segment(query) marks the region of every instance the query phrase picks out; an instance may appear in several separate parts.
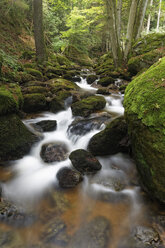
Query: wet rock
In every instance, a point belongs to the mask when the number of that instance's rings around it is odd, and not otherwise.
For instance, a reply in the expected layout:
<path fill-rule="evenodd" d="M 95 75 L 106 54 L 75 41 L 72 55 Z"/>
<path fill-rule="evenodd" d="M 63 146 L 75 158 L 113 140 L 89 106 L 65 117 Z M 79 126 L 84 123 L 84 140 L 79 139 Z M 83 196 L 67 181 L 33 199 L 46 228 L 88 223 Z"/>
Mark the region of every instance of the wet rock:
<path fill-rule="evenodd" d="M 76 169 L 82 173 L 94 173 L 101 169 L 101 167 L 102 167 L 100 163 L 91 153 L 87 151 L 82 149 L 80 149 L 73 151 L 69 156 L 69 158 L 71 161 L 73 165 Z"/>
<path fill-rule="evenodd" d="M 56 218 L 52 220 L 46 225 L 45 230 L 42 234 L 41 238 L 44 242 L 46 244 L 52 244 L 62 246 L 62 247 L 67 245 L 69 241 L 69 236 L 66 231 L 66 225 L 62 220 L 57 217 Z"/>
<path fill-rule="evenodd" d="M 64 101 L 59 97 L 57 96 L 55 97 L 53 97 L 53 100 L 52 98 L 49 104 L 49 107 L 51 112 L 56 113 L 65 109 Z"/>
<path fill-rule="evenodd" d="M 158 233 L 155 229 L 151 227 L 142 226 L 138 226 L 136 227 L 135 227 L 132 233 L 132 235 L 137 243 L 141 244 L 142 245 L 153 245 L 157 247 L 160 245 L 160 238 Z"/>
<path fill-rule="evenodd" d="M 48 132 L 56 130 L 57 125 L 57 121 L 55 120 L 45 120 L 43 121 L 42 121 L 35 123 L 35 126 L 39 127 L 43 132 Z"/>
<path fill-rule="evenodd" d="M 88 85 L 89 84 L 92 84 L 94 82 L 98 79 L 98 76 L 96 75 L 88 75 L 86 80 L 87 80 Z"/>
<path fill-rule="evenodd" d="M 118 248 L 133 248 L 131 247 L 138 248 L 164 248 L 164 246 L 163 246 L 158 233 L 153 227 L 141 226 L 138 226 L 134 227 L 130 235 L 119 244 Z"/>
<path fill-rule="evenodd" d="M 7 201 L 3 199 L 4 200 L 0 202 L 0 221 L 6 224 L 9 224 L 16 227 L 26 227 L 33 224 L 35 220 L 35 216 L 31 215 L 32 214 L 27 214 L 21 211 L 14 205 Z"/>
<path fill-rule="evenodd" d="M 100 88 L 97 90 L 97 94 L 108 95 L 110 95 L 111 94 L 107 88 L 106 87 L 102 88 L 104 87 Z"/>
<path fill-rule="evenodd" d="M 106 113 L 104 113 L 100 115 L 99 116 L 87 119 L 78 118 L 73 121 L 69 126 L 68 128 L 68 132 L 77 135 L 84 135 L 94 129 L 98 129 L 100 128 L 102 124 L 106 124 L 110 121 L 111 117 L 111 115 Z"/>
<path fill-rule="evenodd" d="M 99 84 L 105 87 L 111 84 L 114 84 L 115 81 L 114 78 L 110 77 L 103 77 L 105 78 L 101 78 L 98 82 L 98 84 Z"/>
<path fill-rule="evenodd" d="M 64 167 L 59 170 L 57 174 L 57 178 L 59 182 L 60 187 L 63 188 L 72 188 L 76 186 L 83 180 L 82 175 L 78 172 L 74 170 L 67 167 Z"/>
<path fill-rule="evenodd" d="M 71 106 L 73 115 L 77 116 L 81 116 L 86 117 L 90 115 L 90 114 L 99 110 L 101 110 L 105 107 L 106 103 L 104 97 L 100 96 L 91 96 L 84 99 L 74 103 Z"/>
<path fill-rule="evenodd" d="M 90 152 L 94 155 L 98 156 L 99 155 L 109 155 L 121 152 L 128 152 L 129 150 L 129 142 L 127 134 L 127 127 L 126 122 L 124 119 L 124 117 L 121 117 L 117 118 L 107 125 L 107 127 L 102 131 L 92 137 L 89 142 L 88 148 Z"/>
<path fill-rule="evenodd" d="M 88 223 L 84 224 L 74 235 L 68 247 L 71 248 L 78 248 L 76 247 L 83 248 L 87 248 L 85 247 L 92 248 L 103 248 L 108 247 L 108 245 L 110 237 L 111 230 L 109 221 L 104 217 L 100 216 L 98 216 Z"/>
<path fill-rule="evenodd" d="M 65 160 L 67 157 L 68 150 L 66 145 L 62 143 L 58 142 L 53 142 L 55 143 L 48 143 L 43 145 L 41 149 L 40 155 L 44 162 L 48 163 L 55 162 L 59 162 Z"/>
<path fill-rule="evenodd" d="M 77 82 L 81 82 L 81 77 L 77 76 L 72 77 L 72 80 L 70 81 Z"/>

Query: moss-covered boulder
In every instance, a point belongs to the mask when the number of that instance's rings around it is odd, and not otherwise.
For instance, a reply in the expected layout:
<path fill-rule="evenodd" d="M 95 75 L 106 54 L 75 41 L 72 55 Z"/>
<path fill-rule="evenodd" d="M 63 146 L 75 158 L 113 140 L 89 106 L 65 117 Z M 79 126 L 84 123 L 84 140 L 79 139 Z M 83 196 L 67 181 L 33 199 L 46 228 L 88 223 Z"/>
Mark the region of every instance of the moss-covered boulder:
<path fill-rule="evenodd" d="M 90 96 L 86 98 L 77 102 L 73 103 L 71 106 L 73 115 L 86 117 L 90 115 L 90 114 L 99 110 L 101 110 L 105 107 L 106 103 L 105 98 L 101 96 Z"/>
<path fill-rule="evenodd" d="M 49 89 L 48 87 L 38 86 L 31 86 L 27 87 L 24 87 L 22 90 L 23 94 L 28 94 L 39 93 L 43 93 L 45 95 L 48 93 Z"/>
<path fill-rule="evenodd" d="M 144 69 L 148 68 L 147 69 L 153 64 L 160 58 L 165 54 L 165 50 L 163 49 L 156 49 L 154 50 L 149 52 L 141 55 L 139 55 L 135 57 L 130 58 L 128 62 L 128 71 L 132 74 L 130 75 L 135 75 L 139 72 L 142 71 L 143 73 Z"/>
<path fill-rule="evenodd" d="M 47 109 L 47 104 L 46 99 L 44 95 L 45 94 L 35 93 L 33 94 L 25 94 L 24 97 L 23 111 L 27 113 L 32 113 L 40 111 L 43 111 Z"/>
<path fill-rule="evenodd" d="M 116 81 L 111 77 L 105 77 L 101 78 L 98 82 L 98 84 L 99 84 L 104 87 L 105 87 L 109 85 L 114 83 Z"/>
<path fill-rule="evenodd" d="M 87 78 L 87 82 L 88 84 L 92 84 L 94 82 L 98 79 L 98 76 L 96 75 L 88 75 Z"/>
<path fill-rule="evenodd" d="M 12 115 L 2 116 L 0 118 L 0 161 L 5 161 L 9 160 L 18 159 L 22 157 L 27 153 L 28 153 L 33 143 L 38 140 L 36 136 L 30 132 L 22 122 L 17 115 L 13 114 Z"/>
<path fill-rule="evenodd" d="M 163 33 L 153 33 L 148 35 L 147 35 L 137 40 L 135 44 L 133 46 L 133 55 L 135 56 L 137 55 L 141 55 L 148 52 L 158 48 L 163 47 L 165 46 L 165 34 Z"/>
<path fill-rule="evenodd" d="M 71 63 L 67 57 L 66 59 L 66 56 L 62 54 L 56 54 L 56 58 L 58 63 L 60 64 L 58 65 L 65 65 L 69 67 L 70 65 L 71 67 Z"/>
<path fill-rule="evenodd" d="M 127 152 L 129 148 L 129 145 L 127 133 L 127 127 L 126 122 L 123 117 L 120 117 L 116 119 L 109 123 L 105 129 L 92 137 L 89 142 L 88 147 L 89 150 L 92 154 L 97 156 L 101 155 L 109 155 L 114 154 L 120 152 Z"/>
<path fill-rule="evenodd" d="M 25 68 L 25 71 L 29 74 L 33 76 L 38 79 L 41 79 L 43 77 L 42 73 L 38 70 L 31 68 Z"/>
<path fill-rule="evenodd" d="M 127 87 L 125 95 L 124 103 L 125 109 L 125 115 L 128 125 L 128 129 L 129 133 L 132 143 L 133 151 L 142 182 L 145 188 L 151 196 L 156 198 L 165 203 L 165 134 L 165 67 L 165 58 L 162 58 L 145 72 L 138 77 L 133 80 Z"/>
<path fill-rule="evenodd" d="M 23 97 L 19 85 L 11 83 L 12 84 L 1 85 L 0 88 L 0 115 L 6 115 L 4 114 L 14 113 L 18 111 L 22 106 L 23 102 Z"/>
<path fill-rule="evenodd" d="M 48 81 L 49 86 L 50 84 L 51 91 L 55 94 L 56 94 L 61 91 L 76 91 L 80 89 L 80 87 L 75 84 L 75 83 L 62 78 L 54 78 L 56 79 L 52 79 Z"/>
<path fill-rule="evenodd" d="M 87 54 L 84 53 L 75 47 L 71 45 L 70 45 L 66 47 L 64 53 L 68 59 L 76 63 L 77 63 L 82 66 L 92 66 L 93 62 L 92 64 L 92 61 Z"/>

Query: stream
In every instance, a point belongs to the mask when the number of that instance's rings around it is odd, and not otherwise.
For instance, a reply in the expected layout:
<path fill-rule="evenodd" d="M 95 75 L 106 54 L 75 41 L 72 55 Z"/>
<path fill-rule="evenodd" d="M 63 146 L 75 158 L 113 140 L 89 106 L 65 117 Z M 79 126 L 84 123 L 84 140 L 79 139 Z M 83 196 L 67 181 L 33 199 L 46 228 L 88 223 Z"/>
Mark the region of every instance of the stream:
<path fill-rule="evenodd" d="M 87 175 L 79 185 L 73 189 L 65 190 L 59 188 L 56 175 L 62 167 L 72 167 L 71 162 L 68 158 L 61 162 L 45 163 L 40 156 L 41 146 L 46 143 L 50 143 L 55 141 L 64 143 L 68 149 L 68 155 L 73 151 L 77 149 L 87 149 L 88 142 L 92 136 L 105 128 L 104 124 L 85 133 L 77 135 L 70 132 L 68 128 L 75 119 L 72 115 L 71 108 L 66 101 L 66 109 L 56 114 L 48 112 L 44 112 L 32 119 L 24 120 L 24 123 L 32 130 L 32 125 L 42 120 L 57 120 L 57 130 L 43 133 L 43 139 L 33 146 L 30 153 L 26 156 L 19 160 L 12 162 L 11 170 L 13 177 L 8 181 L 3 183 L 3 197 L 9 200 L 20 211 L 17 217 L 21 224 L 17 226 L 11 220 L 11 225 L 7 225 L 5 222 L 0 224 L 0 230 L 7 233 L 8 237 L 6 241 L 2 242 L 0 234 L 0 243 L 2 248 L 19 248 L 23 247 L 32 248 L 58 248 L 62 247 L 73 248 L 134 248 L 128 242 L 134 229 L 138 226 L 150 226 L 147 219 L 147 212 L 148 207 L 143 199 L 141 189 L 138 182 L 136 168 L 133 160 L 126 154 L 119 153 L 112 156 L 107 156 L 97 157 L 103 168 L 94 175 Z M 112 120 L 118 116 L 123 115 L 124 109 L 122 105 L 123 95 L 115 93 L 105 97 L 107 103 L 103 112 L 109 112 L 112 116 Z M 85 91 L 95 93 L 97 89 L 88 84 L 83 77 L 80 82 L 76 84 Z M 97 243 L 92 243 L 91 239 L 95 240 Z M 92 114 L 93 118 L 99 114 Z M 91 229 L 94 230 L 95 234 L 91 233 Z M 104 229 L 101 232 L 97 229 Z"/>

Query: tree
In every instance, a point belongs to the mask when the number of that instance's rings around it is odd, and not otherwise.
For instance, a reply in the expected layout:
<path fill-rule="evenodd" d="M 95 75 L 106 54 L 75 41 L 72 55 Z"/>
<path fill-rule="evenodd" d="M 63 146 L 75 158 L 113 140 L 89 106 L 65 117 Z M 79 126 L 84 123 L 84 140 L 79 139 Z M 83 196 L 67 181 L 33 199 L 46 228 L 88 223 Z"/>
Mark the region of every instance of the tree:
<path fill-rule="evenodd" d="M 150 30 L 151 16 L 151 10 L 148 16 L 147 25 L 147 32 L 146 30 L 147 34 L 148 34 Z M 150 0 L 150 9 L 153 5 L 153 0 Z"/>
<path fill-rule="evenodd" d="M 36 50 L 36 54 L 37 60 L 40 64 L 41 63 L 46 60 L 46 51 L 44 38 L 43 27 L 43 17 L 42 4 L 42 0 L 33 0 L 33 13 L 34 31 L 35 44 Z"/>
<path fill-rule="evenodd" d="M 159 8 L 157 20 L 157 25 L 156 30 L 158 33 L 159 29 L 160 20 L 161 12 L 161 8 L 162 0 L 160 0 L 159 4 Z"/>

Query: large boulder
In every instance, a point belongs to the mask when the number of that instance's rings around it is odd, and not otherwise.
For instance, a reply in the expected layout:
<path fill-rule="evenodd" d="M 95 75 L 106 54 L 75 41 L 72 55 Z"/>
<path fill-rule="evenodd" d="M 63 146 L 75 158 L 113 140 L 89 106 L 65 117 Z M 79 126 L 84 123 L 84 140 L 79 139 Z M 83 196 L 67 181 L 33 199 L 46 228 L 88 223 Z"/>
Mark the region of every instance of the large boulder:
<path fill-rule="evenodd" d="M 76 186 L 81 182 L 83 178 L 81 174 L 77 171 L 67 167 L 64 167 L 60 169 L 57 174 L 57 178 L 59 182 L 59 186 L 62 188 L 72 188 Z"/>
<path fill-rule="evenodd" d="M 91 96 L 84 99 L 74 103 L 71 106 L 73 115 L 86 117 L 90 115 L 90 114 L 99 110 L 101 110 L 105 107 L 106 103 L 105 98 L 101 96 Z"/>
<path fill-rule="evenodd" d="M 92 154 L 97 156 L 101 155 L 109 155 L 114 154 L 120 152 L 127 152 L 129 148 L 129 144 L 127 134 L 127 127 L 126 122 L 123 117 L 118 117 L 120 118 L 117 118 L 107 125 L 107 127 L 102 131 L 98 133 L 91 138 L 89 142 L 88 148 L 89 150 Z"/>
<path fill-rule="evenodd" d="M 80 149 L 73 151 L 69 156 L 69 158 L 71 161 L 73 165 L 79 172 L 84 173 L 91 173 L 96 172 L 102 168 L 100 167 L 102 167 L 100 163 L 91 153 L 87 151 L 82 149 Z"/>
<path fill-rule="evenodd" d="M 89 84 L 92 84 L 94 82 L 98 79 L 98 76 L 93 74 L 94 75 L 88 75 L 86 80 L 87 80 L 88 85 Z"/>
<path fill-rule="evenodd" d="M 62 143 L 58 142 L 53 142 L 55 143 L 47 143 L 42 146 L 41 150 L 40 155 L 44 162 L 48 163 L 55 162 L 59 162 L 65 160 L 67 157 L 68 150 L 66 145 Z"/>
<path fill-rule="evenodd" d="M 147 71 L 136 78 L 127 86 L 124 102 L 125 110 L 125 116 L 127 121 L 129 134 L 132 143 L 133 151 L 137 166 L 144 188 L 148 191 L 151 196 L 156 198 L 165 203 L 165 155 L 165 93 L 165 56 L 147 70 Z"/>
<path fill-rule="evenodd" d="M 111 77 L 104 77 L 102 78 L 98 81 L 98 85 L 99 84 L 104 87 L 105 87 L 111 84 L 114 84 L 115 81 L 116 80 Z"/>
<path fill-rule="evenodd" d="M 17 115 L 13 114 L 9 115 L 0 117 L 0 161 L 12 160 L 21 158 L 22 157 L 29 152 L 30 149 L 33 143 L 39 139 L 36 136 L 30 132 L 22 122 Z"/>

